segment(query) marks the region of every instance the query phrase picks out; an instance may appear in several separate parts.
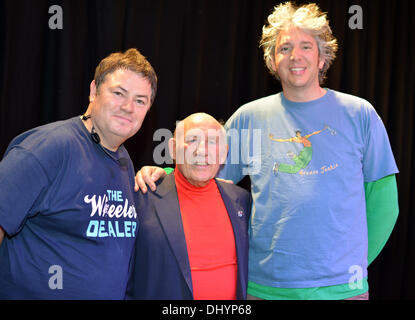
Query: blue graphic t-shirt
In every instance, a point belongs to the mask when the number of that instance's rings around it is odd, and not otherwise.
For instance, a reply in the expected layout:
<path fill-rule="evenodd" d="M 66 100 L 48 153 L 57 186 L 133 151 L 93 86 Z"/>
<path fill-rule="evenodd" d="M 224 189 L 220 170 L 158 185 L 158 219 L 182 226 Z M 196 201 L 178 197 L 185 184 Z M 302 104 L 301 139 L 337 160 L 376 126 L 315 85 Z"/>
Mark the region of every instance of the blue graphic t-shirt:
<path fill-rule="evenodd" d="M 253 205 L 250 224 L 249 280 L 260 285 L 281 288 L 304 288 L 330 286 L 348 283 L 357 270 L 361 278 L 367 277 L 367 233 L 364 182 L 370 182 L 398 172 L 383 123 L 368 101 L 329 89 L 323 97 L 314 101 L 299 103 L 289 101 L 280 93 L 251 102 L 239 108 L 226 124 L 229 146 L 228 160 L 218 176 L 238 182 L 245 175 L 250 175 L 252 187 Z"/>
<path fill-rule="evenodd" d="M 94 143 L 79 117 L 35 128 L 13 139 L 0 165 L 0 224 L 7 233 L 0 248 L 0 299 L 123 299 L 129 274 L 129 266 L 138 227 L 137 214 L 135 210 L 134 169 L 128 154 L 122 145 L 117 152 L 104 151 L 101 146 Z"/>

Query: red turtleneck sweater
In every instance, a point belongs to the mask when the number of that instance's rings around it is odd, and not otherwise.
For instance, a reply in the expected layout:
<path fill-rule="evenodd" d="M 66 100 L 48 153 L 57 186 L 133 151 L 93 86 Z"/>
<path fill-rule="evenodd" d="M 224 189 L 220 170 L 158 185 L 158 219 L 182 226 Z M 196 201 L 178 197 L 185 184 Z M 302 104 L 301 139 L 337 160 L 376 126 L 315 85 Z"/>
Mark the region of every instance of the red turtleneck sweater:
<path fill-rule="evenodd" d="M 175 179 L 186 241 L 191 271 L 194 300 L 227 300 L 236 299 L 237 260 L 234 235 L 231 223 L 225 206 L 217 186 L 213 178 L 205 187 L 196 187 L 189 183 L 176 167 L 175 172 Z"/>

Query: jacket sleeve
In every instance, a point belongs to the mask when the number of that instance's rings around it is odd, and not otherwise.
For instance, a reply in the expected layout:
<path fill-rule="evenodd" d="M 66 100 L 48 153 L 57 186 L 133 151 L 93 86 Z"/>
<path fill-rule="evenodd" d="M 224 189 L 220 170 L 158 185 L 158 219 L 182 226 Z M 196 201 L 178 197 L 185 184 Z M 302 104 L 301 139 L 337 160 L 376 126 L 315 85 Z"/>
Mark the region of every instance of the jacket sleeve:
<path fill-rule="evenodd" d="M 365 193 L 368 231 L 368 264 L 370 265 L 382 250 L 394 228 L 399 212 L 397 187 L 395 175 L 390 175 L 376 181 L 365 183 Z"/>
<path fill-rule="evenodd" d="M 167 173 L 165 174 L 170 174 L 174 172 L 174 168 L 170 167 L 166 167 L 162 169 Z"/>

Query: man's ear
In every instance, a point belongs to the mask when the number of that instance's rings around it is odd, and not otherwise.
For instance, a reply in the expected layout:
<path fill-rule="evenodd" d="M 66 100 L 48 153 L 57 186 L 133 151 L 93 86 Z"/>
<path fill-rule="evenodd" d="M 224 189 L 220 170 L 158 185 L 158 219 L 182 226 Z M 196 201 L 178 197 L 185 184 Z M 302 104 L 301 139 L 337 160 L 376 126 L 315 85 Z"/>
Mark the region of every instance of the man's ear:
<path fill-rule="evenodd" d="M 271 63 L 270 61 L 271 67 L 271 68 L 276 74 L 277 70 L 277 69 L 275 65 L 275 59 L 273 55 L 271 58 Z"/>
<path fill-rule="evenodd" d="M 319 70 L 322 70 L 324 66 L 325 62 L 325 59 L 323 58 L 319 58 L 319 65 L 318 63 Z"/>
<path fill-rule="evenodd" d="M 97 90 L 95 82 L 95 80 L 93 80 L 90 85 L 90 90 L 89 101 L 92 102 L 93 102 L 96 96 Z"/>
<path fill-rule="evenodd" d="M 168 142 L 169 153 L 170 157 L 174 160 L 176 160 L 176 142 L 175 138 L 170 138 Z"/>

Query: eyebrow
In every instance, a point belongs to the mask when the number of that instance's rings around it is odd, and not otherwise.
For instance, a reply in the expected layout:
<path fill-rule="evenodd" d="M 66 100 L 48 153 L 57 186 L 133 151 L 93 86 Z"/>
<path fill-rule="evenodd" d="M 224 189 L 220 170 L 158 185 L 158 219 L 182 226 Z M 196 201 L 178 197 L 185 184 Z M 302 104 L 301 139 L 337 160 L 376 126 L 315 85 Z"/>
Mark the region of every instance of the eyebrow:
<path fill-rule="evenodd" d="M 114 88 L 117 88 L 121 90 L 126 93 L 129 91 L 127 90 L 120 85 L 119 85 Z M 135 97 L 144 98 L 150 99 L 149 98 L 149 96 L 147 95 L 143 95 L 137 94 L 139 95 L 135 95 Z"/>
<path fill-rule="evenodd" d="M 126 89 L 119 85 L 112 87 L 112 89 L 119 89 L 124 92 L 128 92 Z"/>
<path fill-rule="evenodd" d="M 278 47 L 286 45 L 292 44 L 292 41 L 288 40 L 289 41 L 285 41 L 285 42 L 280 44 Z M 309 41 L 301 41 L 300 44 L 308 44 L 313 45 L 313 42 Z"/>

